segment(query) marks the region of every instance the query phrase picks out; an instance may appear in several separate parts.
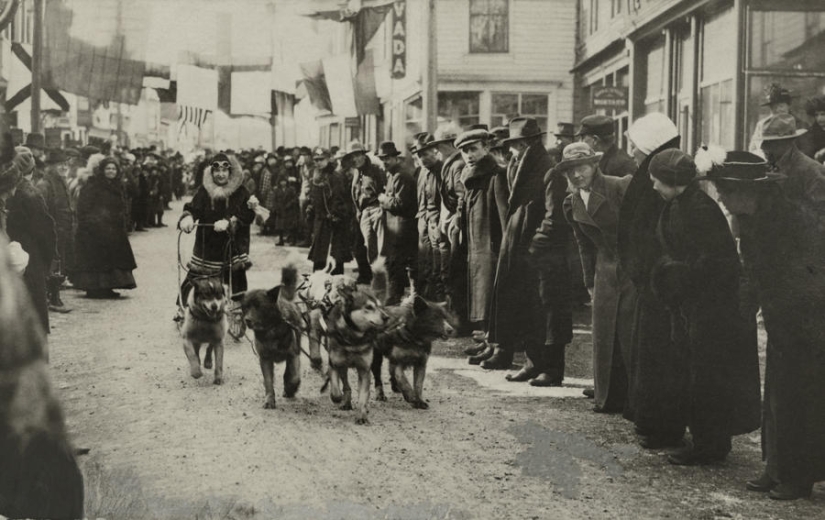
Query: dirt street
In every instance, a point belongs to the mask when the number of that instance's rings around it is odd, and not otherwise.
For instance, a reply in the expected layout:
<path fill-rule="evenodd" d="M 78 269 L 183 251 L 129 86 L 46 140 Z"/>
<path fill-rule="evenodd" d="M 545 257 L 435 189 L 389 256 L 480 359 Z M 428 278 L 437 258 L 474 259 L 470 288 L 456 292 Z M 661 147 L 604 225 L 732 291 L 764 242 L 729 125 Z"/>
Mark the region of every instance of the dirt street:
<path fill-rule="evenodd" d="M 356 426 L 353 413 L 339 410 L 319 391 L 323 380 L 304 363 L 304 382 L 295 400 L 280 398 L 282 366 L 277 369 L 278 410 L 264 410 L 261 372 L 248 342 L 227 342 L 224 386 L 214 386 L 209 371 L 200 381 L 189 377 L 181 342 L 172 320 L 175 309 L 177 232 L 171 227 L 130 236 L 139 268 L 135 273 L 138 287 L 117 301 L 88 300 L 79 291 L 65 290 L 65 300 L 74 312 L 52 317 L 51 362 L 54 384 L 62 400 L 75 445 L 91 451 L 80 459 L 87 484 L 87 517 L 114 519 L 623 519 L 766 519 L 825 518 L 825 487 L 819 484 L 812 499 L 780 504 L 744 489 L 744 482 L 761 472 L 759 432 L 734 439 L 734 450 L 723 465 L 700 468 L 673 467 L 666 462 L 666 453 L 640 450 L 631 424 L 618 416 L 592 413 L 592 402 L 580 394 L 590 377 L 590 349 L 586 307 L 577 311 L 576 342 L 568 352 L 568 388 L 538 389 L 504 381 L 504 372 L 489 373 L 468 365 L 459 353 L 469 339 L 437 343 L 425 387 L 430 410 L 414 410 L 395 394 L 385 403 L 371 402 L 369 426 Z M 249 275 L 251 289 L 275 285 L 288 255 L 307 251 L 275 246 L 273 240 L 254 236 L 251 256 L 255 264 Z M 182 204 L 164 219 L 173 225 Z"/>

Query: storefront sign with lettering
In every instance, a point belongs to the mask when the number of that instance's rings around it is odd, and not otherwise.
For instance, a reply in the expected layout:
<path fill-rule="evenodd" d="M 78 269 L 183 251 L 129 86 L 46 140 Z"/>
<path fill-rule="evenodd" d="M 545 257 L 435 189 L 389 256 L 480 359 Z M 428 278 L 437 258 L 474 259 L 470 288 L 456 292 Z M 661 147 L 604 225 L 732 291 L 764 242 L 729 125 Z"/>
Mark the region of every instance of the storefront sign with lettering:
<path fill-rule="evenodd" d="M 407 41 L 406 36 L 406 0 L 398 0 L 393 5 L 392 44 L 392 64 L 391 77 L 395 79 L 405 78 L 407 65 L 406 46 Z"/>

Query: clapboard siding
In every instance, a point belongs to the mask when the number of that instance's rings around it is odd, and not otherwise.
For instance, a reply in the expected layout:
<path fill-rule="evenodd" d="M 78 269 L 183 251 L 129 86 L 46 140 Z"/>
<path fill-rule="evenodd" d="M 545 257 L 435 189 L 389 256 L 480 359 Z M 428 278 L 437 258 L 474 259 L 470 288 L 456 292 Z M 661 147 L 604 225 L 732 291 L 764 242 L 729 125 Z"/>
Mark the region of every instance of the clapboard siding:
<path fill-rule="evenodd" d="M 514 80 L 522 81 L 569 82 L 571 76 L 569 72 L 574 64 L 576 24 L 576 0 L 510 0 L 509 12 L 510 18 L 509 53 L 474 54 L 469 53 L 469 0 L 438 0 L 437 7 L 438 69 L 440 77 L 458 80 L 466 78 L 484 78 L 489 81 Z"/>

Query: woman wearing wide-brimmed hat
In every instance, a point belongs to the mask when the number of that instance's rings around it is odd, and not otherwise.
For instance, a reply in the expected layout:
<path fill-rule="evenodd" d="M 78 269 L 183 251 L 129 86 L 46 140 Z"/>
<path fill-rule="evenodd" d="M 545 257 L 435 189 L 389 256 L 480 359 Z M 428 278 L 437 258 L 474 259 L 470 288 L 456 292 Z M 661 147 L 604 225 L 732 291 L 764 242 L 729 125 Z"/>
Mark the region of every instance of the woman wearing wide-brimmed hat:
<path fill-rule="evenodd" d="M 740 247 L 748 280 L 755 286 L 753 309 L 761 308 L 768 337 L 762 427 L 762 447 L 767 469 L 761 477 L 746 483 L 749 490 L 769 493 L 772 499 L 787 500 L 810 496 L 813 483 L 825 480 L 825 379 L 825 322 L 822 318 L 825 313 L 825 230 L 816 216 L 788 200 L 783 193 L 784 174 L 768 172 L 768 165 L 758 157 L 741 152 L 728 152 L 724 162 L 709 172 L 706 178 L 714 182 L 722 202 L 731 213 L 739 217 L 740 231 Z"/>

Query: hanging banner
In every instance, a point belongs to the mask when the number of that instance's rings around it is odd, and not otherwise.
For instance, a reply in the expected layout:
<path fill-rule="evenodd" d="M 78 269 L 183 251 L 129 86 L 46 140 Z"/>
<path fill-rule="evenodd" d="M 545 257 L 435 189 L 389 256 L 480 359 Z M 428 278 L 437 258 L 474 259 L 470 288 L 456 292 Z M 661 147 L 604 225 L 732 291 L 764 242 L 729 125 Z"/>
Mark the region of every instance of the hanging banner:
<path fill-rule="evenodd" d="M 392 62 L 391 77 L 395 79 L 405 78 L 407 65 L 406 46 L 407 41 L 406 36 L 406 0 L 398 0 L 393 5 L 392 54 Z"/>

